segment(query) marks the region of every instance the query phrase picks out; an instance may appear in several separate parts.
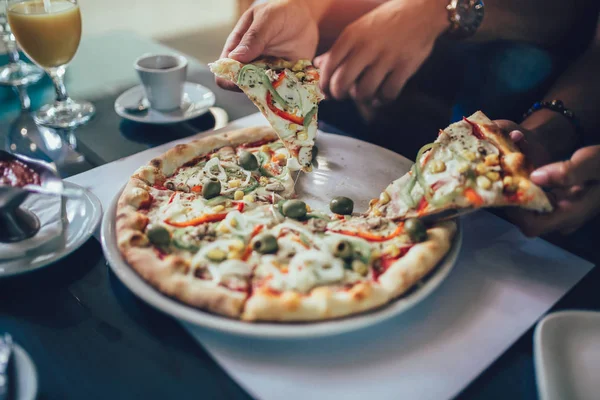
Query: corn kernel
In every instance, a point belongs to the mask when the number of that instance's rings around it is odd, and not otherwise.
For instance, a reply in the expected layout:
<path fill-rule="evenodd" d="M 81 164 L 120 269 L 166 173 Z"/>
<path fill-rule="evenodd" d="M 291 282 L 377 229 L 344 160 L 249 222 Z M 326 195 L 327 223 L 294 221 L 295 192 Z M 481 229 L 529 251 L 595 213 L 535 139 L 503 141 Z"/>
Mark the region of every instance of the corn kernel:
<path fill-rule="evenodd" d="M 245 249 L 245 246 L 243 241 L 239 240 L 234 240 L 230 245 L 230 250 L 239 251 L 241 251 Z"/>
<path fill-rule="evenodd" d="M 489 166 L 494 166 L 499 165 L 499 158 L 498 154 L 490 154 L 485 157 L 485 164 Z"/>
<path fill-rule="evenodd" d="M 464 158 L 465 158 L 469 161 L 473 161 L 476 160 L 477 156 L 474 152 L 469 151 L 465 151 L 463 154 Z"/>
<path fill-rule="evenodd" d="M 384 191 L 385 192 L 382 192 L 379 198 L 379 200 L 380 204 L 384 205 L 390 202 L 391 199 L 388 193 Z"/>
<path fill-rule="evenodd" d="M 306 133 L 302 132 L 297 135 L 298 140 L 303 141 L 307 140 L 308 139 L 308 135 Z"/>
<path fill-rule="evenodd" d="M 469 164 L 467 163 L 461 163 L 458 168 L 458 172 L 462 174 L 463 173 L 467 172 L 469 169 Z"/>
<path fill-rule="evenodd" d="M 230 231 L 228 226 L 222 223 L 221 223 L 217 226 L 216 230 L 220 233 L 229 233 Z"/>
<path fill-rule="evenodd" d="M 305 62 L 302 60 L 298 60 L 291 68 L 293 72 L 303 71 L 301 70 L 303 70 L 305 66 Z"/>
<path fill-rule="evenodd" d="M 262 186 L 266 186 L 268 183 L 268 178 L 265 176 L 261 176 L 259 179 L 259 184 Z"/>
<path fill-rule="evenodd" d="M 209 250 L 206 256 L 207 258 L 212 261 L 219 262 L 225 260 L 227 257 L 227 255 L 223 250 L 216 248 Z"/>
<path fill-rule="evenodd" d="M 513 177 L 509 176 L 505 176 L 503 180 L 504 189 L 507 191 L 512 192 L 516 191 L 517 187 L 517 183 L 515 181 Z"/>
<path fill-rule="evenodd" d="M 476 181 L 478 186 L 482 189 L 487 190 L 488 190 L 491 188 L 492 184 L 490 180 L 485 176 L 478 176 Z"/>
<path fill-rule="evenodd" d="M 528 180 L 524 179 L 520 179 L 518 183 L 518 188 L 521 190 L 525 191 L 529 189 L 530 185 Z"/>
<path fill-rule="evenodd" d="M 498 172 L 494 171 L 490 171 L 485 175 L 493 182 L 497 181 L 500 179 L 500 175 Z"/>
<path fill-rule="evenodd" d="M 224 211 L 225 210 L 225 206 L 223 205 L 217 205 L 212 208 L 213 212 L 217 213 L 220 212 Z"/>
<path fill-rule="evenodd" d="M 243 197 L 243 201 L 250 203 L 254 203 L 255 201 L 255 197 L 252 195 L 246 195 Z"/>
<path fill-rule="evenodd" d="M 434 160 L 430 162 L 429 168 L 430 172 L 434 174 L 438 173 L 443 172 L 446 170 L 446 165 L 443 161 L 439 160 Z"/>
<path fill-rule="evenodd" d="M 306 209 L 308 213 L 312 212 L 312 211 L 311 207 L 307 204 L 306 205 Z"/>
<path fill-rule="evenodd" d="M 232 218 L 230 222 L 230 225 L 235 228 L 236 227 L 238 226 L 238 222 L 237 219 L 233 218 Z"/>
<path fill-rule="evenodd" d="M 305 77 L 305 73 L 303 72 L 298 72 L 295 74 L 297 79 L 300 80 Z"/>
<path fill-rule="evenodd" d="M 297 131 L 299 127 L 300 126 L 294 123 L 290 123 L 289 125 L 289 129 L 295 131 Z"/>
<path fill-rule="evenodd" d="M 375 208 L 374 210 L 373 208 L 372 214 L 375 216 L 381 216 L 383 215 L 380 209 L 379 208 Z"/>
<path fill-rule="evenodd" d="M 231 188 L 235 188 L 240 187 L 241 183 L 241 180 L 239 179 L 233 179 L 228 182 L 228 186 Z"/>
<path fill-rule="evenodd" d="M 279 161 L 283 161 L 287 159 L 287 158 L 286 154 L 282 153 L 278 153 L 276 156 L 276 159 Z"/>
<path fill-rule="evenodd" d="M 361 261 L 359 260 L 354 260 L 352 263 L 352 269 L 357 273 L 363 276 L 367 275 L 369 270 L 367 265 Z"/>
<path fill-rule="evenodd" d="M 487 166 L 483 163 L 478 163 L 476 167 L 476 172 L 481 175 L 485 174 L 488 170 Z"/>
<path fill-rule="evenodd" d="M 387 255 L 393 258 L 397 257 L 400 253 L 400 249 L 395 245 L 389 244 L 391 245 L 387 245 L 383 250 L 383 254 Z"/>
<path fill-rule="evenodd" d="M 244 195 L 244 192 L 240 190 L 238 190 L 234 192 L 234 200 L 238 201 L 243 199 Z"/>
<path fill-rule="evenodd" d="M 263 145 L 260 147 L 260 151 L 267 153 L 268 153 L 272 150 L 271 149 L 268 145 Z"/>

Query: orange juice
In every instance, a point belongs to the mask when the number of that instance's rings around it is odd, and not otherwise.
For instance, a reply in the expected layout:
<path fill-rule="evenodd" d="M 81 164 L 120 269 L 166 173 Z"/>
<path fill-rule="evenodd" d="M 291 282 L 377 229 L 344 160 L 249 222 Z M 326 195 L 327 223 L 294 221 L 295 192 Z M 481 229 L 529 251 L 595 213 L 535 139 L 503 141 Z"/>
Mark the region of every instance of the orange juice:
<path fill-rule="evenodd" d="M 79 6 L 66 0 L 29 0 L 10 5 L 7 10 L 8 21 L 20 47 L 30 58 L 42 67 L 47 68 L 57 67 L 66 64 L 73 58 L 79 45 L 81 34 L 81 18 Z"/>

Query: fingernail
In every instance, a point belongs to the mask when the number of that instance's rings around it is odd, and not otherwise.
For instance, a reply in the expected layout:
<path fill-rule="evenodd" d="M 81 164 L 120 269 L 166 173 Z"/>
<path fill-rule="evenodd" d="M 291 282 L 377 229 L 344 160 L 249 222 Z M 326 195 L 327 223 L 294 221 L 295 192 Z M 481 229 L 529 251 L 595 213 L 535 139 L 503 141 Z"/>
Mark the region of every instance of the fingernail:
<path fill-rule="evenodd" d="M 516 130 L 511 132 L 509 134 L 511 138 L 514 142 L 518 142 L 522 140 L 524 137 L 523 133 L 519 131 Z"/>
<path fill-rule="evenodd" d="M 530 176 L 531 180 L 538 184 L 543 184 L 548 181 L 549 176 L 547 172 L 543 170 L 536 170 L 532 172 Z"/>
<path fill-rule="evenodd" d="M 247 45 L 238 45 L 234 50 L 229 53 L 229 55 L 236 54 L 242 54 L 248 52 L 249 49 Z"/>

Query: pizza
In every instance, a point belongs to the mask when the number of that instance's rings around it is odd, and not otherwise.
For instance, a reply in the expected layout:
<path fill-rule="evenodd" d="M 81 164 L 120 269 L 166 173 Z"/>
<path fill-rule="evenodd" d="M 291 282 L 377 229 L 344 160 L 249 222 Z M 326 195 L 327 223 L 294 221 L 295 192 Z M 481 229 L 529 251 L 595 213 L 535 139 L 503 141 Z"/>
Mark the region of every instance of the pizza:
<path fill-rule="evenodd" d="M 262 112 L 279 136 L 291 155 L 288 166 L 292 170 L 302 169 L 308 172 L 311 168 L 312 151 L 317 133 L 318 103 L 324 98 L 319 87 L 319 71 L 307 60 L 292 62 L 276 58 L 267 58 L 256 61 L 250 64 L 243 64 L 233 59 L 225 58 L 209 64 L 211 71 L 217 76 L 234 82 Z"/>
<path fill-rule="evenodd" d="M 124 259 L 148 283 L 163 293 L 191 306 L 227 317 L 250 321 L 313 321 L 337 318 L 368 311 L 386 304 L 406 293 L 431 272 L 450 249 L 457 226 L 451 221 L 427 226 L 416 218 L 400 222 L 384 217 L 354 213 L 352 200 L 342 197 L 332 199 L 329 213 L 317 212 L 295 196 L 291 172 L 284 159 L 290 155 L 271 128 L 256 127 L 210 136 L 177 146 L 138 169 L 131 177 L 118 200 L 116 219 L 117 242 Z"/>
<path fill-rule="evenodd" d="M 540 212 L 552 212 L 552 206 L 544 191 L 528 179 L 532 169 L 524 155 L 503 131 L 480 111 L 440 131 L 435 142 L 422 147 L 417 156 L 416 162 L 407 174 L 390 184 L 377 199 L 372 200 L 369 215 L 386 217 L 394 220 L 426 216 L 452 209 L 474 209 L 488 207 L 500 207 L 515 206 Z"/>

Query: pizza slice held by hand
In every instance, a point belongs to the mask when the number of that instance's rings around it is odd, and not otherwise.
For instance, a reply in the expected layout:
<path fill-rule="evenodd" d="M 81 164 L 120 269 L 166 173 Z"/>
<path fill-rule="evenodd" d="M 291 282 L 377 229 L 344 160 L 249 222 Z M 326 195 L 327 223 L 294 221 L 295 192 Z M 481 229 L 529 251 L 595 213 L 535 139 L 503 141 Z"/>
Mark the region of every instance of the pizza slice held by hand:
<path fill-rule="evenodd" d="M 307 59 L 294 62 L 273 58 L 267 58 L 256 61 L 250 64 L 243 64 L 233 59 L 225 58 L 208 65 L 216 76 L 234 82 L 260 110 L 270 123 L 285 145 L 291 156 L 288 162 L 288 167 L 292 170 L 298 170 L 311 171 L 312 151 L 317 132 L 317 125 L 318 103 L 324 98 L 319 88 L 319 72 Z"/>
<path fill-rule="evenodd" d="M 438 139 L 433 143 L 423 146 L 417 155 L 416 162 L 408 173 L 390 184 L 377 200 L 372 201 L 369 213 L 376 216 L 383 216 L 393 219 L 402 219 L 432 215 L 446 210 L 514 206 L 541 212 L 551 212 L 552 207 L 544 191 L 528 179 L 532 168 L 527 162 L 525 156 L 502 130 L 481 112 L 477 112 L 471 116 L 453 124 L 439 133 Z"/>

